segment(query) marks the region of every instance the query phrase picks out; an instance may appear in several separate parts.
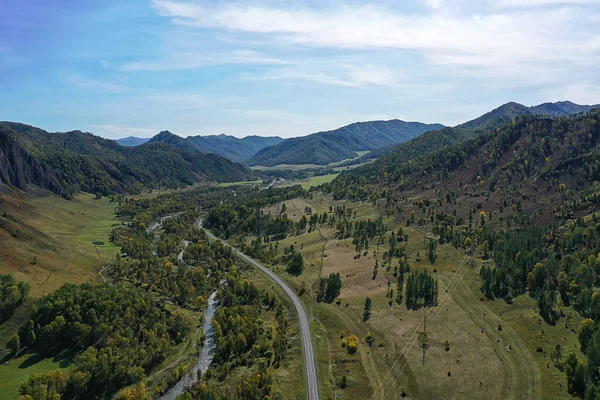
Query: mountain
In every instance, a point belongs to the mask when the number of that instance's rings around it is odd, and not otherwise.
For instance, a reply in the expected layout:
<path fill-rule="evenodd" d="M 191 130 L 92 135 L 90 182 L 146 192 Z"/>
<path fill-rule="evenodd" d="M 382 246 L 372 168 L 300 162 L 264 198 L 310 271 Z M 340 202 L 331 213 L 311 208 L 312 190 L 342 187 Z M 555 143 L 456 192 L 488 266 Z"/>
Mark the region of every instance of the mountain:
<path fill-rule="evenodd" d="M 363 156 L 356 160 L 356 164 L 368 161 L 378 156 L 382 157 L 369 165 L 360 167 L 369 170 L 372 175 L 383 175 L 384 173 L 397 178 L 395 171 L 398 165 L 430 152 L 435 151 L 492 130 L 502 126 L 519 116 L 545 115 L 551 117 L 567 116 L 587 112 L 600 106 L 579 105 L 568 102 L 546 103 L 531 107 L 512 102 L 507 103 L 477 118 L 451 128 L 445 128 L 440 130 L 427 132 L 411 140 L 394 147 L 393 149 L 385 148 Z"/>
<path fill-rule="evenodd" d="M 330 189 L 336 198 L 347 197 L 357 199 L 367 194 L 364 184 L 374 184 L 379 187 L 402 192 L 404 196 L 410 196 L 411 191 L 430 194 L 437 199 L 439 187 L 446 191 L 456 191 L 457 195 L 471 192 L 464 201 L 482 201 L 480 194 L 499 191 L 500 195 L 515 198 L 527 205 L 535 208 L 536 198 L 544 205 L 547 198 L 559 196 L 559 187 L 562 182 L 572 191 L 582 191 L 600 179 L 600 111 L 592 111 L 586 114 L 573 117 L 552 118 L 548 116 L 529 115 L 517 117 L 502 127 L 449 146 L 417 156 L 406 162 L 397 162 L 388 158 L 387 168 L 379 169 L 359 168 L 344 173 L 333 182 Z M 597 201 L 585 198 L 580 202 Z M 497 201 L 497 196 L 491 196 L 492 200 Z"/>
<path fill-rule="evenodd" d="M 165 143 L 186 151 L 192 153 L 198 153 L 201 151 L 195 146 L 186 140 L 186 139 L 176 135 L 167 130 L 166 131 L 162 131 L 150 139 L 147 143 Z"/>
<path fill-rule="evenodd" d="M 143 186 L 177 188 L 197 182 L 216 182 L 245 180 L 249 172 L 241 165 L 214 154 L 193 153 L 166 143 L 147 143 L 133 147 L 124 147 L 113 141 L 79 131 L 60 133 L 50 133 L 34 127 L 18 123 L 0 122 L 0 183 L 23 188 L 29 184 L 34 184 L 50 190 L 65 197 L 69 197 L 79 190 L 102 194 L 139 192 Z"/>
<path fill-rule="evenodd" d="M 592 109 L 600 107 L 600 105 L 580 105 L 567 101 L 563 101 L 552 103 L 550 102 L 541 104 L 536 106 L 528 107 L 518 103 L 512 102 L 507 103 L 477 118 L 457 126 L 459 128 L 467 129 L 481 132 L 493 129 L 505 124 L 517 116 L 528 115 L 544 115 L 552 117 L 557 117 L 589 112 Z"/>
<path fill-rule="evenodd" d="M 544 103 L 530 108 L 534 114 L 539 114 L 551 116 L 559 116 L 570 115 L 580 113 L 587 113 L 593 109 L 600 108 L 600 104 L 594 105 L 580 105 L 573 103 L 569 101 L 559 101 L 561 102 L 549 103 Z"/>
<path fill-rule="evenodd" d="M 114 140 L 118 143 L 123 146 L 137 146 L 145 143 L 151 139 L 149 138 L 142 138 L 130 136 L 128 137 Z"/>
<path fill-rule="evenodd" d="M 162 142 L 171 144 L 189 151 L 197 151 L 205 153 L 212 153 L 220 155 L 233 161 L 240 162 L 249 158 L 266 147 L 278 144 L 284 140 L 279 137 L 248 136 L 240 139 L 233 136 L 223 134 L 207 136 L 192 136 L 185 138 L 175 135 L 168 131 L 164 131 L 150 139 L 150 142 Z"/>
<path fill-rule="evenodd" d="M 457 126 L 457 128 L 461 128 L 474 131 L 486 131 L 505 124 L 515 117 L 522 115 L 533 115 L 534 113 L 532 109 L 526 106 L 513 102 L 509 102 L 479 117 L 464 123 Z"/>
<path fill-rule="evenodd" d="M 23 189 L 29 184 L 34 184 L 62 195 L 63 193 L 57 174 L 46 165 L 42 165 L 19 144 L 15 137 L 0 127 L 0 189 L 2 183 L 17 187 Z"/>
<path fill-rule="evenodd" d="M 310 135 L 286 140 L 276 145 L 265 148 L 245 162 L 250 165 L 272 166 L 282 164 L 310 164 L 325 165 L 343 160 L 357 157 L 359 151 L 371 151 L 388 145 L 401 143 L 430 130 L 441 129 L 444 125 L 436 124 L 427 124 L 416 122 L 406 122 L 398 120 L 353 123 L 335 130 L 315 133 Z"/>
<path fill-rule="evenodd" d="M 221 155 L 231 160 L 241 162 L 251 157 L 264 148 L 281 143 L 284 139 L 277 137 L 248 136 L 240 139 L 233 136 L 221 134 L 222 135 L 202 136 L 196 136 L 188 137 L 187 140 L 195 145 L 202 151 Z"/>

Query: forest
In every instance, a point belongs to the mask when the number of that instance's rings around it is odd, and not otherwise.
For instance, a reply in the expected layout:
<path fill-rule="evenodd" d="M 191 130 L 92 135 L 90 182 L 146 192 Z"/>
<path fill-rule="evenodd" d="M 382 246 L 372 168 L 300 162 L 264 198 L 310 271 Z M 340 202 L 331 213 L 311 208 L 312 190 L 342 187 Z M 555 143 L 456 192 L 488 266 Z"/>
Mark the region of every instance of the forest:
<path fill-rule="evenodd" d="M 216 331 L 217 350 L 211 368 L 183 397 L 226 399 L 282 398 L 280 393 L 273 390 L 270 377 L 286 358 L 290 339 L 294 332 L 287 307 L 278 294 L 260 289 L 247 278 L 249 267 L 235 259 L 231 249 L 218 241 L 211 241 L 197 223 L 200 217 L 199 207 L 237 199 L 228 188 L 216 188 L 193 194 L 185 193 L 148 200 L 135 200 L 121 196 L 114 196 L 117 213 L 131 222 L 115 226 L 110 239 L 121 247 L 121 252 L 104 273 L 110 284 L 66 284 L 53 293 L 38 299 L 27 299 L 28 285 L 2 275 L 2 316 L 9 320 L 14 310 L 26 301 L 30 305 L 18 332 L 8 342 L 3 356 L 8 359 L 24 353 L 37 354 L 41 357 L 72 357 L 72 367 L 30 377 L 20 385 L 20 400 L 105 398 L 134 399 L 155 398 L 179 380 L 194 363 L 193 352 L 164 369 L 183 345 L 187 346 L 201 336 L 197 331 L 210 294 L 217 289 L 219 305 L 212 324 Z M 254 202 L 285 198 L 285 191 L 254 194 Z M 151 230 L 153 222 L 168 214 L 156 230 Z M 255 189 L 248 189 L 250 199 Z M 188 244 L 182 247 L 184 238 Z"/>

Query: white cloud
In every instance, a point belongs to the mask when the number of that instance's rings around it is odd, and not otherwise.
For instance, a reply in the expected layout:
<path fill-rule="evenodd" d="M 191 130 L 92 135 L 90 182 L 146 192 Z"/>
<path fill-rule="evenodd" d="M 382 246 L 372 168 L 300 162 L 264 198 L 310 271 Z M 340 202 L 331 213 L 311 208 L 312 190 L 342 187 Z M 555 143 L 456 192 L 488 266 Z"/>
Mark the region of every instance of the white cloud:
<path fill-rule="evenodd" d="M 242 75 L 245 80 L 304 80 L 329 85 L 352 87 L 364 87 L 369 85 L 394 86 L 398 84 L 396 72 L 388 68 L 371 65 L 342 65 L 333 63 L 332 65 L 319 65 L 315 67 L 308 64 L 302 64 L 295 68 L 286 68 L 259 74 L 250 74 Z"/>
<path fill-rule="evenodd" d="M 158 133 L 158 130 L 153 128 L 138 127 L 127 125 L 103 124 L 98 125 L 92 125 L 93 133 L 109 138 L 121 138 L 130 136 L 141 137 L 150 137 Z"/>
<path fill-rule="evenodd" d="M 436 10 L 442 7 L 444 0 L 422 0 L 422 3 L 427 7 L 431 9 Z"/>
<path fill-rule="evenodd" d="M 276 65 L 283 65 L 290 64 L 290 61 L 286 61 L 279 58 L 266 56 L 251 50 L 237 50 L 226 54 L 203 56 L 192 51 L 186 52 L 174 52 L 156 61 L 141 61 L 128 63 L 121 66 L 120 69 L 127 71 L 163 71 L 186 70 L 198 69 L 204 67 L 217 65 L 234 64 Z"/>
<path fill-rule="evenodd" d="M 92 79 L 88 79 L 77 75 L 71 75 L 66 78 L 65 81 L 70 84 L 79 88 L 85 89 L 89 89 L 99 91 L 111 93 L 123 93 L 129 90 L 127 87 L 121 85 Z"/>
<path fill-rule="evenodd" d="M 600 85 L 587 82 L 579 82 L 571 84 L 562 87 L 546 90 L 543 93 L 544 98 L 548 101 L 567 100 L 580 104 L 593 105 L 600 104 Z"/>
<path fill-rule="evenodd" d="M 397 77 L 395 72 L 388 68 L 380 67 L 373 65 L 367 65 L 363 66 L 349 66 L 348 68 L 347 77 L 352 81 L 360 85 L 371 84 L 385 86 L 391 86 L 395 85 L 397 81 Z"/>
<path fill-rule="evenodd" d="M 501 0 L 497 2 L 498 6 L 503 7 L 517 7 L 521 8 L 526 7 L 536 7 L 554 5 L 596 5 L 600 4 L 600 0 Z"/>
<path fill-rule="evenodd" d="M 281 43 L 342 49 L 400 49 L 421 51 L 430 62 L 471 67 L 510 66 L 514 64 L 565 61 L 576 62 L 581 59 L 592 58 L 597 61 L 599 56 L 585 45 L 593 38 L 590 23 L 600 12 L 570 8 L 523 10 L 504 13 L 495 12 L 491 9 L 478 15 L 466 13 L 435 13 L 410 15 L 371 5 L 349 7 L 345 6 L 315 10 L 292 8 L 272 8 L 234 4 L 206 7 L 198 3 L 187 3 L 165 0 L 154 0 L 153 3 L 161 15 L 171 17 L 175 23 L 190 26 L 267 35 Z M 442 3 L 438 1 L 429 1 L 430 6 L 439 7 Z"/>

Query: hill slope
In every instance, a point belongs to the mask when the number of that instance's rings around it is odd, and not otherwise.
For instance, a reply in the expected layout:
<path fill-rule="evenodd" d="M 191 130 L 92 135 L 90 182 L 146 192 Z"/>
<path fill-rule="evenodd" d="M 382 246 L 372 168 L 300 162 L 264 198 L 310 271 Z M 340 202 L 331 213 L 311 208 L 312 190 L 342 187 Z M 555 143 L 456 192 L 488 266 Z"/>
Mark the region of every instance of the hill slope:
<path fill-rule="evenodd" d="M 41 129 L 18 123 L 0 122 L 0 183 L 23 188 L 30 183 L 49 189 L 58 194 L 67 197 L 80 190 L 105 194 L 113 193 L 138 192 L 143 186 L 176 188 L 191 184 L 195 182 L 214 181 L 218 182 L 244 180 L 249 172 L 240 165 L 217 155 L 209 154 L 192 153 L 165 143 L 148 143 L 134 147 L 124 147 L 113 141 L 78 131 L 62 133 L 49 133 Z"/>
<path fill-rule="evenodd" d="M 545 103 L 537 106 L 527 107 L 517 103 L 509 102 L 475 119 L 456 126 L 456 127 L 427 132 L 411 140 L 401 144 L 391 149 L 381 149 L 358 159 L 356 163 L 362 163 L 377 157 L 382 157 L 370 165 L 360 167 L 372 175 L 382 175 L 386 173 L 397 177 L 395 171 L 398 165 L 430 152 L 435 151 L 492 130 L 502 126 L 519 116 L 545 115 L 551 117 L 565 116 L 587 112 L 600 106 L 579 105 L 569 102 Z M 355 173 L 362 173 L 360 169 Z"/>
<path fill-rule="evenodd" d="M 303 137 L 289 139 L 277 145 L 265 148 L 245 162 L 249 165 L 273 166 L 280 164 L 310 164 L 325 165 L 351 158 L 356 158 L 356 151 L 370 151 L 393 144 L 401 143 L 430 130 L 444 128 L 439 124 L 425 124 L 417 122 L 406 122 L 398 120 L 377 121 L 354 123 L 335 130 L 316 133 Z"/>
<path fill-rule="evenodd" d="M 164 131 L 150 139 L 150 142 L 158 142 L 169 143 L 173 145 L 184 149 L 187 151 L 196 151 L 206 153 L 212 153 L 220 155 L 233 161 L 240 162 L 247 159 L 266 147 L 278 144 L 284 140 L 279 137 L 248 136 L 241 139 L 236 137 L 222 134 L 209 136 L 192 136 L 185 138 L 175 135 L 168 131 Z"/>
<path fill-rule="evenodd" d="M 594 110 L 585 116 L 554 118 L 535 116 L 518 117 L 503 127 L 444 148 L 412 159 L 380 170 L 361 168 L 343 174 L 331 184 L 336 197 L 343 197 L 358 190 L 366 183 L 374 183 L 392 190 L 430 190 L 443 183 L 445 189 L 484 191 L 493 192 L 500 189 L 503 194 L 521 194 L 523 199 L 535 199 L 535 193 L 542 199 L 545 193 L 558 193 L 559 183 L 568 182 L 570 189 L 581 190 L 600 179 L 600 171 L 597 167 L 600 163 L 600 112 Z"/>

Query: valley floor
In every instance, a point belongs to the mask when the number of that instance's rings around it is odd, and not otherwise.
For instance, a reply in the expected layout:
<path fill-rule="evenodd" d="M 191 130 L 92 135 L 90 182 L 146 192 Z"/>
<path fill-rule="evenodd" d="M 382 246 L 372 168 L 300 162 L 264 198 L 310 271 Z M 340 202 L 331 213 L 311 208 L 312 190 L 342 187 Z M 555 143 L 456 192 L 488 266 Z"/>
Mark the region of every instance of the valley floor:
<path fill-rule="evenodd" d="M 582 317 L 567 307 L 563 311 L 566 317 L 552 327 L 539 317 L 533 299 L 522 295 L 509 304 L 501 300 L 484 300 L 479 289 L 482 258 L 470 256 L 448 244 L 437 246 L 437 260 L 432 265 L 427 258 L 427 231 L 418 227 L 403 228 L 409 239 L 403 243 L 412 270 L 426 270 L 439 280 L 439 305 L 412 311 L 388 296 L 388 281 L 394 290 L 397 283 L 392 271 L 381 268 L 385 245 L 371 243 L 366 254 L 357 257 L 352 240 L 335 238 L 336 228 L 323 225 L 310 232 L 290 236 L 279 242 L 283 246 L 294 245 L 304 256 L 305 270 L 299 277 L 291 277 L 280 264 L 272 267 L 296 292 L 306 291 L 301 297 L 311 320 L 322 399 L 378 399 L 399 398 L 403 393 L 407 399 L 563 399 L 568 397 L 565 375 L 548 357 L 555 343 L 561 342 L 564 354 L 574 351 L 580 355 L 575 327 L 579 326 Z M 31 284 L 34 297 L 49 293 L 65 282 L 100 282 L 98 270 L 119 251 L 107 240 L 111 229 L 122 222 L 114 218 L 114 203 L 83 193 L 70 202 L 38 190 L 25 193 L 3 192 L 0 211 L 0 273 L 8 273 Z M 329 196 L 314 192 L 314 197 L 285 201 L 288 217 L 296 221 L 301 219 L 307 207 L 320 214 L 328 211 L 330 207 L 344 204 L 357 212 L 353 220 L 377 219 L 382 216 L 389 232 L 397 229 L 400 223 L 382 213 L 377 205 L 332 200 Z M 18 384 L 31 374 L 69 366 L 71 357 L 38 360 L 27 354 L 0 367 L 0 376 L 8 398 L 14 398 Z M 300 339 L 297 335 L 291 342 L 290 355 L 274 373 L 274 392 L 291 399 L 303 399 L 304 386 Z M 331 273 L 339 273 L 343 284 L 337 304 L 315 303 L 320 277 L 327 277 Z M 281 293 L 274 283 L 255 270 L 250 276 L 259 288 Z M 359 349 L 350 355 L 342 345 L 341 337 L 350 333 L 359 337 Z M 370 319 L 363 323 L 363 308 L 367 295 L 374 302 Z M 265 213 L 276 214 L 282 203 L 263 209 Z M 196 338 L 192 338 L 181 349 L 193 349 Z M 380 266 L 378 274 L 373 279 L 373 268 L 377 258 Z M 182 358 L 180 353 L 169 360 L 174 366 Z M 366 340 L 368 332 L 376 339 L 371 346 Z M 344 388 L 339 384 L 344 376 L 348 385 Z"/>
<path fill-rule="evenodd" d="M 553 365 L 549 355 L 558 337 L 562 340 L 564 352 L 579 351 L 576 332 L 563 323 L 551 326 L 543 322 L 535 308 L 533 299 L 521 295 L 510 305 L 501 300 L 487 301 L 481 297 L 479 272 L 482 260 L 477 256 L 473 258 L 448 244 L 438 246 L 436 262 L 432 265 L 427 258 L 426 233 L 419 229 L 405 228 L 407 234 L 406 251 L 412 270 L 427 270 L 439 280 L 439 306 L 413 311 L 387 297 L 389 280 L 394 290 L 397 284 L 392 272 L 380 268 L 376 278 L 372 276 L 376 257 L 381 261 L 385 246 L 371 245 L 366 256 L 357 259 L 352 239 L 339 240 L 335 236 L 335 229 L 321 227 L 311 232 L 286 238 L 279 243 L 287 247 L 292 244 L 304 254 L 306 270 L 297 278 L 284 273 L 283 267 L 274 267 L 290 284 L 300 288 L 310 288 L 304 296 L 305 305 L 312 315 L 321 384 L 322 398 L 347 399 L 370 398 L 377 399 L 398 398 L 403 392 L 408 399 L 562 399 L 568 396 L 565 375 Z M 303 217 L 305 206 L 320 214 L 330 207 L 346 203 L 316 193 L 313 199 L 295 199 L 286 202 L 288 217 L 297 220 Z M 314 303 L 320 277 L 326 277 L 331 273 L 340 273 L 343 284 L 338 304 Z M 379 218 L 378 209 L 368 204 L 345 204 L 357 212 L 355 219 Z M 341 345 L 342 333 L 352 333 L 359 338 L 359 351 L 350 355 Z M 363 323 L 363 308 L 367 295 L 373 300 L 371 319 Z M 575 312 L 569 312 L 569 326 L 578 326 L 581 319 Z M 390 218 L 384 218 L 388 230 L 396 230 L 399 224 Z M 375 341 L 370 347 L 365 340 L 368 333 L 374 335 Z M 348 383 L 346 389 L 341 389 L 338 383 L 344 375 Z M 274 214 L 280 204 L 263 210 Z M 423 350 L 425 317 L 427 347 Z M 449 350 L 445 349 L 445 340 L 449 340 Z"/>

